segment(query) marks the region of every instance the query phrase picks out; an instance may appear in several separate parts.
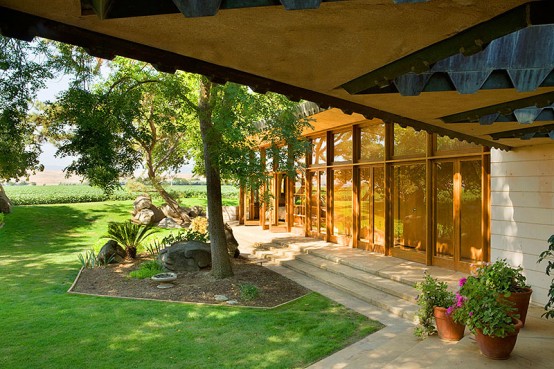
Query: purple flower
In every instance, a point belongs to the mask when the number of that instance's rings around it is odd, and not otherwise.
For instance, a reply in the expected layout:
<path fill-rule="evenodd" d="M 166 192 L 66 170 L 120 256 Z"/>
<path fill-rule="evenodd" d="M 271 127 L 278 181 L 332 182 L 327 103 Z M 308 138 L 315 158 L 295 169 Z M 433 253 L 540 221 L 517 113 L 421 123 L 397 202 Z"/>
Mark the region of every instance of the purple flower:
<path fill-rule="evenodd" d="M 453 306 L 449 306 L 446 311 L 447 316 L 448 315 L 451 315 L 453 312 L 455 307 Z"/>
<path fill-rule="evenodd" d="M 473 316 L 474 313 L 470 311 L 469 314 L 469 316 Z"/>
<path fill-rule="evenodd" d="M 465 282 L 466 284 L 467 278 L 461 278 L 459 281 L 459 285 L 460 287 L 464 286 Z"/>
<path fill-rule="evenodd" d="M 458 308 L 462 306 L 464 301 L 465 301 L 465 298 L 457 292 L 456 293 L 456 307 L 458 307 Z"/>

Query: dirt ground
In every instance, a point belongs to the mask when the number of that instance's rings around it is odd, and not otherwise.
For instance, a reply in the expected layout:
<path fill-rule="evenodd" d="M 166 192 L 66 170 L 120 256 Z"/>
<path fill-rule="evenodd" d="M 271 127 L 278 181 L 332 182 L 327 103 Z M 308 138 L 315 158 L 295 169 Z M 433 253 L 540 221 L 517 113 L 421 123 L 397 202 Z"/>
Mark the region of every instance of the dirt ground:
<path fill-rule="evenodd" d="M 281 275 L 244 258 L 232 259 L 234 276 L 223 280 L 217 280 L 211 276 L 209 269 L 196 272 L 179 272 L 173 288 L 161 289 L 157 287 L 160 283 L 149 279 L 140 280 L 128 277 L 129 272 L 138 268 L 139 264 L 147 259 L 140 257 L 134 261 L 125 261 L 124 263 L 91 269 L 84 269 L 72 290 L 74 292 L 108 296 L 114 296 L 215 304 L 228 304 L 224 302 L 215 301 L 215 295 L 225 295 L 231 300 L 236 300 L 240 306 L 273 307 L 307 294 L 309 290 Z M 251 284 L 256 286 L 259 292 L 259 297 L 249 301 L 241 299 L 240 284 Z"/>

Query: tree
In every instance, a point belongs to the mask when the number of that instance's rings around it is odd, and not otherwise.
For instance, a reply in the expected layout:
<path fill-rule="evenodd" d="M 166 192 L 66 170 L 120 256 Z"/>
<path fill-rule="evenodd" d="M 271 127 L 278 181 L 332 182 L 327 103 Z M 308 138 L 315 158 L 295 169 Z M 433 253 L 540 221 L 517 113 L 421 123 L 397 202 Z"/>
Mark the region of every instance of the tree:
<path fill-rule="evenodd" d="M 0 36 L 0 181 L 20 178 L 28 175 L 33 172 L 44 170 L 37 159 L 41 153 L 40 146 L 43 139 L 35 124 L 27 116 L 32 102 L 38 91 L 45 86 L 45 82 L 53 76 L 53 66 L 49 58 L 45 57 L 48 53 L 48 48 L 46 43 L 42 41 L 37 41 L 30 43 Z M 8 205 L 3 207 L 2 212 L 10 212 L 9 201 L 0 182 L 0 201 Z"/>
<path fill-rule="evenodd" d="M 110 74 L 92 86 L 84 87 L 79 83 L 75 83 L 52 104 L 49 111 L 49 132 L 59 145 L 58 155 L 77 157 L 65 171 L 86 177 L 90 183 L 110 192 L 117 188 L 121 175 L 131 175 L 140 164 L 145 167 L 150 182 L 167 204 L 187 222 L 187 218 L 180 210 L 179 205 L 162 186 L 162 174 L 168 171 L 177 171 L 186 161 L 194 133 L 190 127 L 195 118 L 194 106 L 188 104 L 186 74 L 173 75 L 161 73 L 144 63 L 118 57 L 114 62 L 109 63 Z"/>
<path fill-rule="evenodd" d="M 85 176 L 92 183 L 109 191 L 118 186 L 119 177 L 131 173 L 138 162 L 144 159 L 153 184 L 158 185 L 156 170 L 162 168 L 175 168 L 188 155 L 195 157 L 196 173 L 205 175 L 207 182 L 209 225 L 212 255 L 212 273 L 217 279 L 233 275 L 228 255 L 222 214 L 221 179 L 232 179 L 239 183 L 255 185 L 264 180 L 265 167 L 256 152 L 263 141 L 271 148 L 270 159 L 274 161 L 279 169 L 294 175 L 294 156 L 305 152 L 306 146 L 297 139 L 307 122 L 298 119 L 297 104 L 289 101 L 283 96 L 269 93 L 265 95 L 255 93 L 247 87 L 231 83 L 223 85 L 212 83 L 205 77 L 179 72 L 172 75 L 160 73 L 148 65 L 119 58 L 111 64 L 112 72 L 108 78 L 86 89 L 76 84 L 63 94 L 50 111 L 55 123 L 50 129 L 61 141 L 59 154 L 74 155 L 79 158 L 67 168 L 68 172 Z M 174 139 L 171 149 L 163 149 L 155 145 L 162 139 Z M 287 152 L 276 148 L 283 144 L 287 146 Z M 160 164 L 161 158 L 167 158 L 167 164 Z"/>

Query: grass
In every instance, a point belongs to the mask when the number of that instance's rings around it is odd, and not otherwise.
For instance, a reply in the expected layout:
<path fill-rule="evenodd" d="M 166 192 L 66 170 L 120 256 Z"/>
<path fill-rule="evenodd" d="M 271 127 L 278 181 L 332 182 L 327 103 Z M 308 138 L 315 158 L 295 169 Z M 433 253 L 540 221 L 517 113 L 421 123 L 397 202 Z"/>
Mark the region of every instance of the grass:
<path fill-rule="evenodd" d="M 6 217 L 6 224 L 0 231 L 0 319 L 2 326 L 0 337 L 0 368 L 141 368 L 294 368 L 303 367 L 379 329 L 380 325 L 317 294 L 312 294 L 276 309 L 262 310 L 234 307 L 217 307 L 72 295 L 66 293 L 81 266 L 76 256 L 98 242 L 98 237 L 106 232 L 108 221 L 123 221 L 129 217 L 130 201 L 116 202 L 15 207 L 13 213 Z"/>

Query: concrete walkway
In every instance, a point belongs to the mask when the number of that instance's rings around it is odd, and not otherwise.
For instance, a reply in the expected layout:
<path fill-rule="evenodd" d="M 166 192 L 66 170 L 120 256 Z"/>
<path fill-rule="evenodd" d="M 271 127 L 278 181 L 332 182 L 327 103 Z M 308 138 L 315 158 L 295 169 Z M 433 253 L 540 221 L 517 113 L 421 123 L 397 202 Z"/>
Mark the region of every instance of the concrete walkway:
<path fill-rule="evenodd" d="M 342 291 L 275 263 L 264 263 L 270 268 L 305 286 L 358 312 L 385 325 L 383 329 L 310 366 L 310 369 L 406 368 L 410 369 L 429 368 L 465 368 L 477 369 L 484 368 L 531 368 L 550 369 L 554 368 L 554 322 L 541 318 L 542 308 L 534 305 L 530 306 L 525 328 L 520 332 L 516 346 L 509 360 L 500 361 L 491 360 L 481 355 L 472 335 L 466 331 L 466 336 L 457 343 L 443 342 L 435 336 L 421 341 L 413 336 L 414 324 Z M 233 228 L 242 253 L 258 256 L 278 251 L 285 257 L 294 258 L 295 253 L 311 250 L 321 254 L 326 252 L 328 259 L 340 258 L 343 264 L 352 263 L 361 268 L 410 285 L 422 279 L 424 269 L 448 282 L 454 287 L 463 274 L 440 268 L 427 266 L 409 261 L 344 247 L 311 238 L 299 237 L 289 233 L 272 233 L 255 226 L 237 226 Z"/>

